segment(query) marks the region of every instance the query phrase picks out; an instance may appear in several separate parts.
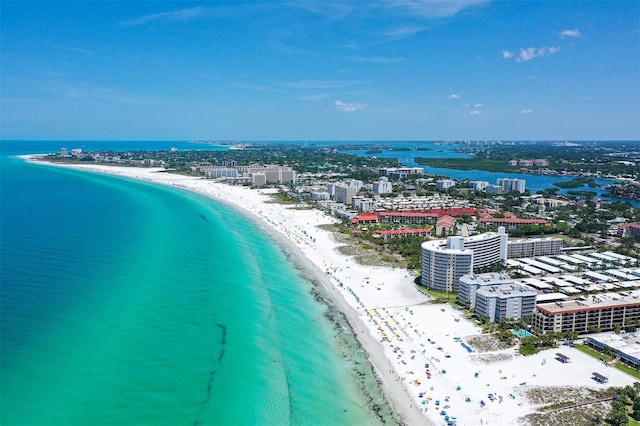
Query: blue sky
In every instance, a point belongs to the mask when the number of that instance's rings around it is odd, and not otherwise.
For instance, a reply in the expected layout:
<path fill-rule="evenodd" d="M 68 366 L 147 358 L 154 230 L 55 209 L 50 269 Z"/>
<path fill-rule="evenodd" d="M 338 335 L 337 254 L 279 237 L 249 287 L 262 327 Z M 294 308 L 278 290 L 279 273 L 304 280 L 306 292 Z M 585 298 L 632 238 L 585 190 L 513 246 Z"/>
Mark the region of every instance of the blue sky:
<path fill-rule="evenodd" d="M 1 1 L 1 138 L 8 139 L 397 140 L 534 140 L 640 140 L 640 1 L 610 1 L 365 0 L 360 1 L 180 2 L 15 2 Z"/>

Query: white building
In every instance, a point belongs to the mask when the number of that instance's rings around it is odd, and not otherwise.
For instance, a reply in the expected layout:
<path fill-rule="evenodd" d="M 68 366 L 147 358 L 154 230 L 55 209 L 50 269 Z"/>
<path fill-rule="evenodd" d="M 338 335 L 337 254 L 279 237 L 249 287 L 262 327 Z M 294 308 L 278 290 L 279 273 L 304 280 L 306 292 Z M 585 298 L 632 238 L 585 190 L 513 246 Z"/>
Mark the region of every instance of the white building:
<path fill-rule="evenodd" d="M 212 166 L 205 171 L 205 174 L 210 178 L 216 179 L 219 178 L 233 178 L 238 177 L 238 170 L 235 168 L 216 166 Z"/>
<path fill-rule="evenodd" d="M 426 242 L 421 244 L 422 255 L 421 278 L 421 284 L 427 288 L 442 291 L 455 292 L 455 287 L 458 280 L 461 276 L 472 273 L 473 263 L 473 251 L 464 248 L 464 239 L 461 237 L 449 237 L 444 246 L 440 240 Z"/>
<path fill-rule="evenodd" d="M 265 173 L 253 173 L 252 176 L 252 185 L 258 187 L 260 187 L 266 185 L 267 181 L 267 177 Z"/>
<path fill-rule="evenodd" d="M 439 189 L 445 190 L 455 186 L 455 181 L 454 181 L 450 179 L 441 179 L 436 181 L 436 188 Z"/>
<path fill-rule="evenodd" d="M 516 258 L 556 255 L 561 253 L 564 244 L 561 238 L 547 238 L 521 239 L 508 241 L 507 252 L 507 256 L 509 259 Z"/>
<path fill-rule="evenodd" d="M 328 200 L 330 199 L 330 195 L 328 192 L 324 191 L 315 191 L 311 193 L 311 196 L 312 200 L 319 201 L 324 200 Z"/>
<path fill-rule="evenodd" d="M 475 190 L 482 191 L 486 190 L 486 189 L 489 184 L 488 182 L 484 181 L 470 181 L 469 183 L 470 187 L 474 189 Z"/>
<path fill-rule="evenodd" d="M 471 274 L 473 270 L 507 260 L 507 250 L 508 236 L 502 226 L 497 233 L 491 232 L 469 237 L 452 236 L 444 240 L 427 241 L 421 245 L 422 257 L 422 285 L 431 289 L 455 292 L 458 280 L 462 275 Z"/>
<path fill-rule="evenodd" d="M 512 283 L 510 284 L 500 284 L 481 286 L 476 293 L 476 299 L 475 310 L 477 316 L 484 317 L 496 322 L 503 318 L 518 319 L 527 316 L 531 316 L 535 308 L 537 295 L 536 291 L 524 285 Z"/>
<path fill-rule="evenodd" d="M 363 181 L 354 179 L 350 179 L 350 180 L 345 181 L 345 183 L 347 186 L 355 188 L 357 192 L 361 190 L 364 184 Z"/>
<path fill-rule="evenodd" d="M 344 184 L 334 184 L 334 197 L 335 201 L 345 204 L 350 205 L 352 201 L 352 196 L 356 195 L 357 191 L 356 187 L 352 186 L 348 186 Z"/>
<path fill-rule="evenodd" d="M 473 267 L 478 268 L 490 265 L 498 262 L 507 260 L 507 256 L 508 236 L 505 231 L 504 227 L 499 227 L 497 232 L 489 232 L 464 238 L 464 248 L 474 251 Z"/>
<path fill-rule="evenodd" d="M 486 192 L 490 194 L 498 194 L 503 192 L 502 187 L 503 186 L 498 185 L 488 184 L 485 189 Z"/>
<path fill-rule="evenodd" d="M 363 196 L 356 195 L 352 197 L 352 207 L 356 208 L 363 212 L 367 212 L 374 211 L 376 207 L 376 201 L 370 198 L 366 198 Z"/>
<path fill-rule="evenodd" d="M 497 181 L 496 186 L 500 186 L 502 188 L 502 192 L 518 192 L 522 193 L 525 192 L 525 187 L 526 181 L 521 179 L 499 178 Z"/>
<path fill-rule="evenodd" d="M 495 285 L 500 286 L 513 284 L 516 282 L 506 274 L 496 273 L 487 273 L 483 274 L 472 274 L 461 276 L 458 282 L 458 287 L 456 292 L 458 296 L 458 302 L 469 308 L 475 308 L 476 304 L 476 294 L 479 288 L 484 286 Z"/>
<path fill-rule="evenodd" d="M 255 174 L 264 174 L 267 183 L 287 183 L 295 181 L 295 172 L 291 167 L 274 165 L 252 165 L 248 166 L 237 166 L 238 171 L 245 176 L 251 176 Z M 259 180 L 262 180 L 260 176 Z"/>
<path fill-rule="evenodd" d="M 386 177 L 381 177 L 378 181 L 373 183 L 373 192 L 379 194 L 392 193 L 393 189 L 392 184 Z"/>
<path fill-rule="evenodd" d="M 384 168 L 378 168 L 377 171 L 378 174 L 389 176 L 395 176 L 400 178 L 404 178 L 409 175 L 416 174 L 424 174 L 424 169 L 420 167 L 413 167 L 391 168 Z"/>

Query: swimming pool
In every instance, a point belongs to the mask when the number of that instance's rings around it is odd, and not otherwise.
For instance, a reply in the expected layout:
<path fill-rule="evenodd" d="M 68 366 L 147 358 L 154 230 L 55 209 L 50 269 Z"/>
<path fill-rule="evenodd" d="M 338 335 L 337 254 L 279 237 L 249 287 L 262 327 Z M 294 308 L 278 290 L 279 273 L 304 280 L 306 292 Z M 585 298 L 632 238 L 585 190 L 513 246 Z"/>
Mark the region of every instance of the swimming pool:
<path fill-rule="evenodd" d="M 518 329 L 520 330 L 512 330 L 511 332 L 515 335 L 519 336 L 520 337 L 531 337 L 535 336 L 531 333 L 523 329 Z"/>

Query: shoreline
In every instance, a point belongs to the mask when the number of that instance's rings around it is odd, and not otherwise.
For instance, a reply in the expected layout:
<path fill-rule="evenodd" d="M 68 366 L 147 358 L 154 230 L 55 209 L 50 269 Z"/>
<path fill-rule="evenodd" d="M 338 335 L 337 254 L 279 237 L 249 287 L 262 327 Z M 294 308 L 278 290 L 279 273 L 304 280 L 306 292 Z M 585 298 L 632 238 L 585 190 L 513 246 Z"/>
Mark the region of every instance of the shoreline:
<path fill-rule="evenodd" d="M 444 420 L 442 410 L 462 424 L 516 424 L 518 419 L 537 410 L 540 405 L 528 400 L 525 392 L 532 387 L 570 386 L 597 389 L 632 384 L 635 380 L 630 376 L 603 364 L 573 348 L 563 347 L 544 351 L 524 358 L 513 348 L 480 352 L 468 349 L 468 339 L 481 335 L 481 330 L 450 305 L 429 304 L 429 298 L 415 289 L 412 275 L 406 270 L 387 267 L 360 265 L 335 249 L 341 244 L 335 241 L 331 232 L 317 227 L 324 224 L 335 223 L 335 219 L 316 209 L 297 209 L 293 206 L 271 202 L 270 194 L 275 190 L 240 187 L 201 178 L 167 173 L 163 169 L 84 164 L 54 163 L 37 160 L 38 155 L 28 155 L 21 158 L 33 163 L 107 174 L 188 190 L 231 206 L 259 224 L 263 231 L 274 237 L 311 275 L 312 286 L 320 283 L 318 296 L 327 298 L 332 308 L 345 318 L 376 374 L 385 396 L 395 413 L 405 424 L 441 424 Z M 608 386 L 599 385 L 591 379 L 591 373 L 596 371 L 609 377 Z M 554 359 L 557 350 L 571 358 L 571 363 L 564 365 Z M 495 399 L 487 399 L 489 393 L 495 395 Z"/>

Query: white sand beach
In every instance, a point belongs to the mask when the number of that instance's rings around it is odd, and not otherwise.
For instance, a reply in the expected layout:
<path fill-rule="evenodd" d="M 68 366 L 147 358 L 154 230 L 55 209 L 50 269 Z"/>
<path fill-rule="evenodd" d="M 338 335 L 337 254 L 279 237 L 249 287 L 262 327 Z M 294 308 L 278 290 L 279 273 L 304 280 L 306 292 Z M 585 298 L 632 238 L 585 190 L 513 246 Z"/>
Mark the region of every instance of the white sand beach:
<path fill-rule="evenodd" d="M 517 424 L 517 419 L 535 411 L 537 407 L 524 398 L 524 389 L 537 386 L 569 386 L 601 389 L 607 386 L 623 386 L 634 383 L 634 378 L 602 363 L 571 347 L 565 346 L 526 357 L 519 355 L 515 348 L 481 353 L 465 348 L 470 337 L 481 335 L 481 329 L 465 319 L 463 313 L 448 305 L 428 303 L 429 299 L 414 288 L 414 277 L 405 270 L 361 265 L 336 250 L 337 244 L 330 233 L 317 227 L 322 224 L 333 223 L 335 219 L 316 209 L 294 209 L 287 205 L 269 202 L 271 190 L 258 190 L 228 185 L 210 180 L 167 173 L 157 168 L 136 168 L 111 166 L 54 164 L 58 166 L 111 174 L 190 190 L 241 209 L 264 226 L 265 230 L 275 231 L 295 246 L 316 269 L 338 309 L 344 312 L 375 367 L 394 407 L 407 424 L 446 424 L 442 409 L 460 425 L 498 425 Z M 609 378 L 608 385 L 599 384 L 591 378 L 594 371 Z M 558 351 L 571 359 L 566 365 L 555 358 Z"/>

